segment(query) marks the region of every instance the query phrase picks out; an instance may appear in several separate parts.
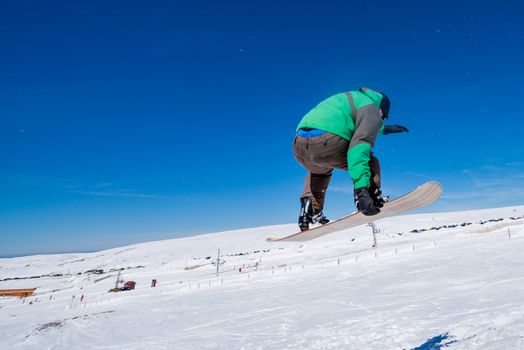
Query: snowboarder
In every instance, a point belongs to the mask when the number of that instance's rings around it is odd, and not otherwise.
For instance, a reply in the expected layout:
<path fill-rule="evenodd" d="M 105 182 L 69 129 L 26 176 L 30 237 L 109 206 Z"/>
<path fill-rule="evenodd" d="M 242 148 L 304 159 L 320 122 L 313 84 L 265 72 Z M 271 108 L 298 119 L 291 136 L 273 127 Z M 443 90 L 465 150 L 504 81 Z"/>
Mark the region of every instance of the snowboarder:
<path fill-rule="evenodd" d="M 301 230 L 308 230 L 310 224 L 318 223 L 325 224 L 330 221 L 323 214 L 325 196 L 332 174 L 333 168 L 347 170 L 352 178 L 354 187 L 354 198 L 357 209 L 365 215 L 377 215 L 382 207 L 380 163 L 371 151 L 379 132 L 386 134 L 409 131 L 402 125 L 383 125 L 384 120 L 389 117 L 390 101 L 386 94 L 367 88 L 359 88 L 359 90 L 336 94 L 321 102 L 304 116 L 297 127 L 293 145 L 294 157 L 307 171 L 303 193 L 300 198 L 301 208 L 298 223 Z"/>

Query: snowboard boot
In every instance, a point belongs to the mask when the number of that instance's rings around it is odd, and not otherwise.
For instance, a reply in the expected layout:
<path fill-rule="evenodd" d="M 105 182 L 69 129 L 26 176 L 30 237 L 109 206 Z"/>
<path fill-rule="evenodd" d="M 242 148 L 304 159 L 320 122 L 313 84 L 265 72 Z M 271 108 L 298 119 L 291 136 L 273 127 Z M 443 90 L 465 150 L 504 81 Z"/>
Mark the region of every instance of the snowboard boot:
<path fill-rule="evenodd" d="M 298 222 L 299 227 L 301 231 L 309 230 L 309 225 L 312 224 L 319 223 L 323 225 L 328 223 L 329 221 L 324 215 L 321 209 L 314 209 L 314 199 L 311 197 L 305 197 L 300 199 L 301 203 L 301 208 L 299 217 Z"/>

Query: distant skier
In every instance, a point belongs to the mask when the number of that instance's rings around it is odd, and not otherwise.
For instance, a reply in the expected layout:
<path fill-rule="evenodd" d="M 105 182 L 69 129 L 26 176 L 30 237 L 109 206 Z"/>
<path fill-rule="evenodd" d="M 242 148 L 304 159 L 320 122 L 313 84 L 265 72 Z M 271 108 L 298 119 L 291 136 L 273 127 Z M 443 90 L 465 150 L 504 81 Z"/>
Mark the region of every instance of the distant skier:
<path fill-rule="evenodd" d="M 365 87 L 358 90 L 337 94 L 321 102 L 304 116 L 298 126 L 293 145 L 295 160 L 308 170 L 302 195 L 300 199 L 301 207 L 298 223 L 301 230 L 308 230 L 310 224 L 317 223 L 325 224 L 330 221 L 323 214 L 325 196 L 332 174 L 333 168 L 348 170 L 353 180 L 354 188 L 354 198 L 357 209 L 365 215 L 377 215 L 382 207 L 380 165 L 378 159 L 372 154 L 371 149 L 379 132 L 386 134 L 402 132 L 408 132 L 408 128 L 398 125 L 383 126 L 384 120 L 388 118 L 390 107 L 390 100 L 385 94 Z"/>

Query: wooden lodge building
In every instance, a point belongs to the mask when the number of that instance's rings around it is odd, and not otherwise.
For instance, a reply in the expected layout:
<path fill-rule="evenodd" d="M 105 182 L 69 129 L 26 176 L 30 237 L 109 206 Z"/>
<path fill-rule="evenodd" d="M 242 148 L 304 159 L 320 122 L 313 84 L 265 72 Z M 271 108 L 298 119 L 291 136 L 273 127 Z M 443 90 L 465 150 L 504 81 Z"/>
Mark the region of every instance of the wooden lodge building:
<path fill-rule="evenodd" d="M 14 289 L 0 290 L 0 297 L 28 297 L 33 295 L 36 288 L 26 288 L 24 289 Z"/>

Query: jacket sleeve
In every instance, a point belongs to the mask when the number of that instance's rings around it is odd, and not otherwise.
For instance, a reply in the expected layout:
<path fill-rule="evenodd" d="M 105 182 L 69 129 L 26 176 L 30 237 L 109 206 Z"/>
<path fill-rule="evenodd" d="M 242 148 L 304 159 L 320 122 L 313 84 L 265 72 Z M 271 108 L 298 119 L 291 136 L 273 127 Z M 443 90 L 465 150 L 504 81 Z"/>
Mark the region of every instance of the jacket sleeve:
<path fill-rule="evenodd" d="M 369 186 L 371 174 L 369 166 L 370 155 L 371 149 L 374 145 L 377 136 L 382 126 L 383 122 L 378 109 L 375 105 L 371 104 L 361 108 L 357 112 L 355 124 L 355 131 L 351 139 L 347 155 L 348 165 L 348 170 L 353 180 L 354 188 L 357 189 Z"/>

